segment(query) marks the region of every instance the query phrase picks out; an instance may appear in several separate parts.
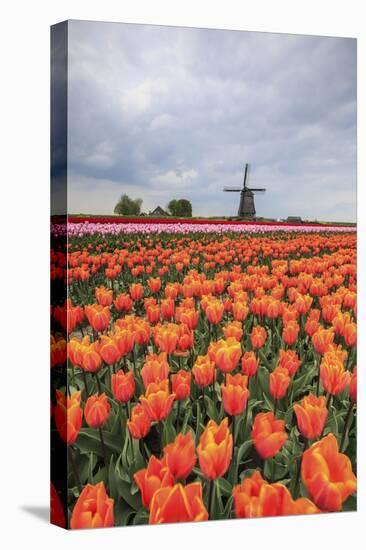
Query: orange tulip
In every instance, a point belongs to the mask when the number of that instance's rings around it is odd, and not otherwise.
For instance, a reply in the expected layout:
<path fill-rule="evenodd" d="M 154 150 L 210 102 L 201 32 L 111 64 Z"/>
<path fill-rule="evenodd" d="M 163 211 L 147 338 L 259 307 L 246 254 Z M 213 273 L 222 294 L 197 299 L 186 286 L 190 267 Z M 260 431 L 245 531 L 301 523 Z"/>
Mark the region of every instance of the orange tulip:
<path fill-rule="evenodd" d="M 282 420 L 277 420 L 272 412 L 265 413 L 258 413 L 254 420 L 252 431 L 252 437 L 254 445 L 257 451 L 262 458 L 265 459 L 275 456 L 280 450 L 286 442 L 288 437 L 285 431 L 285 422 Z"/>
<path fill-rule="evenodd" d="M 169 354 L 175 352 L 178 343 L 179 337 L 177 325 L 171 323 L 166 325 L 156 325 L 154 332 L 154 340 L 156 345 L 160 350 Z"/>
<path fill-rule="evenodd" d="M 232 310 L 234 318 L 237 321 L 243 322 L 246 318 L 249 312 L 249 309 L 246 303 L 247 302 L 238 301 L 234 301 L 233 305 L 232 303 Z M 231 311 L 229 305 L 231 305 L 230 301 L 226 307 L 227 311 Z"/>
<path fill-rule="evenodd" d="M 352 322 L 345 324 L 344 330 L 344 334 L 343 334 L 345 342 L 347 346 L 352 347 L 356 346 L 357 340 L 357 330 L 356 323 Z"/>
<path fill-rule="evenodd" d="M 156 354 L 150 354 L 146 356 L 143 368 L 141 370 L 141 374 L 143 381 L 145 389 L 147 388 L 150 383 L 154 382 L 158 383 L 163 380 L 167 379 L 169 374 L 169 364 L 167 360 L 167 354 L 163 352 L 158 355 Z"/>
<path fill-rule="evenodd" d="M 224 335 L 226 340 L 227 338 L 234 337 L 238 342 L 242 342 L 241 341 L 243 334 L 242 324 L 238 321 L 232 321 L 226 325 L 223 330 Z"/>
<path fill-rule="evenodd" d="M 122 293 L 118 295 L 114 301 L 114 303 L 116 310 L 120 312 L 122 311 L 126 312 L 130 312 L 132 308 L 132 301 L 130 295 L 125 293 Z"/>
<path fill-rule="evenodd" d="M 339 452 L 337 438 L 330 432 L 326 437 L 315 443 L 303 453 L 302 459 L 301 470 L 302 479 L 307 490 L 310 496 L 318 507 L 323 510 L 331 512 L 340 511 L 345 500 L 356 491 L 357 480 L 352 471 L 352 466 L 350 460 L 346 455 Z"/>
<path fill-rule="evenodd" d="M 152 421 L 159 421 L 168 417 L 171 411 L 175 397 L 174 393 L 170 394 L 168 380 L 164 380 L 159 383 L 150 383 L 147 388 L 145 396 L 140 396 L 140 401 L 146 412 Z"/>
<path fill-rule="evenodd" d="M 110 405 L 106 394 L 104 393 L 98 395 L 94 395 L 88 398 L 86 402 L 84 411 L 85 419 L 89 427 L 94 428 L 99 428 L 104 425 L 108 418 L 110 409 Z"/>
<path fill-rule="evenodd" d="M 112 338 L 108 336 L 103 335 L 97 343 L 96 349 L 106 364 L 111 365 L 119 361 L 121 357 L 121 354 L 117 345 L 116 341 Z"/>
<path fill-rule="evenodd" d="M 216 325 L 220 323 L 223 317 L 224 311 L 224 307 L 221 301 L 217 299 L 212 299 L 207 306 L 205 311 L 208 321 L 212 324 Z"/>
<path fill-rule="evenodd" d="M 254 352 L 252 351 L 248 351 L 250 352 L 245 352 L 242 358 L 242 370 L 243 374 L 249 377 L 251 377 L 255 376 L 259 365 L 259 361 L 256 357 Z"/>
<path fill-rule="evenodd" d="M 164 449 L 164 458 L 169 469 L 175 479 L 186 479 L 191 472 L 196 462 L 196 458 L 193 438 L 191 432 L 187 432 L 186 436 L 179 432 L 174 442 L 167 445 Z"/>
<path fill-rule="evenodd" d="M 82 490 L 82 491 L 74 507 L 70 522 L 71 529 L 91 528 L 112 527 L 114 526 L 114 500 L 107 495 L 103 481 L 94 486 L 89 484 Z"/>
<path fill-rule="evenodd" d="M 84 371 L 89 372 L 97 372 L 101 368 L 102 364 L 102 358 L 98 350 L 98 342 L 94 342 L 87 346 L 82 346 L 82 367 Z"/>
<path fill-rule="evenodd" d="M 140 439 L 146 436 L 149 431 L 151 426 L 151 422 L 150 417 L 142 405 L 138 404 L 133 407 L 131 414 L 131 419 L 128 420 L 127 423 L 128 428 L 133 438 Z"/>
<path fill-rule="evenodd" d="M 306 314 L 309 310 L 311 307 L 313 300 L 313 298 L 309 295 L 301 295 L 296 298 L 294 305 L 297 311 L 300 315 Z"/>
<path fill-rule="evenodd" d="M 66 398 L 62 391 L 56 390 L 56 405 L 54 409 L 54 417 L 56 428 L 62 440 L 68 445 L 73 445 L 78 437 L 82 424 L 83 411 L 80 405 L 81 393 L 80 391 L 74 392 L 71 396 Z"/>
<path fill-rule="evenodd" d="M 293 500 L 291 494 L 285 486 L 279 483 L 270 484 L 263 479 L 259 471 L 255 471 L 252 476 L 243 480 L 240 485 L 235 486 L 232 492 L 234 500 L 234 504 L 235 514 L 237 518 L 245 518 L 294 515 L 301 514 L 310 514 L 320 512 L 313 502 L 306 498 L 301 498 Z"/>
<path fill-rule="evenodd" d="M 280 399 L 284 397 L 291 381 L 289 374 L 286 368 L 280 366 L 276 368 L 271 373 L 269 377 L 269 387 L 272 397 L 276 399 Z"/>
<path fill-rule="evenodd" d="M 282 338 L 284 342 L 288 345 L 292 345 L 296 343 L 298 336 L 298 335 L 300 328 L 297 322 L 298 321 L 289 321 L 284 325 L 282 333 Z"/>
<path fill-rule="evenodd" d="M 312 341 L 314 348 L 316 352 L 322 355 L 327 352 L 334 339 L 334 332 L 333 328 L 327 329 L 321 327 L 312 335 Z"/>
<path fill-rule="evenodd" d="M 351 401 L 356 402 L 357 400 L 357 367 L 355 366 L 352 372 L 349 388 L 349 394 Z"/>
<path fill-rule="evenodd" d="M 162 488 L 156 491 L 153 497 L 151 504 L 149 523 L 154 524 L 200 521 L 206 521 L 208 518 L 208 513 L 204 505 L 202 495 L 202 486 L 200 482 L 195 482 L 184 486 L 180 484 L 176 484 L 171 488 Z"/>
<path fill-rule="evenodd" d="M 154 325 L 159 322 L 160 318 L 160 307 L 157 305 L 151 305 L 147 308 L 146 312 L 148 321 L 152 325 Z"/>
<path fill-rule="evenodd" d="M 323 359 L 320 365 L 320 375 L 323 386 L 326 391 L 333 395 L 337 395 L 343 391 L 350 383 L 350 372 L 346 370 L 342 361 L 334 354 L 328 354 Z"/>
<path fill-rule="evenodd" d="M 114 336 L 114 341 L 118 348 L 121 357 L 124 357 L 133 350 L 134 344 L 135 343 L 133 334 L 130 330 L 117 327 L 116 328 L 116 332 Z"/>
<path fill-rule="evenodd" d="M 106 288 L 106 287 L 102 286 L 100 287 L 95 289 L 95 293 L 97 301 L 101 306 L 109 306 L 112 304 L 113 298 L 113 291 Z"/>
<path fill-rule="evenodd" d="M 247 387 L 248 381 L 248 377 L 241 374 L 237 374 L 233 376 L 227 373 L 226 378 L 226 385 L 222 384 L 221 387 L 224 409 L 226 413 L 232 416 L 236 416 L 242 414 L 246 406 L 249 395 L 249 391 Z"/>
<path fill-rule="evenodd" d="M 228 417 L 225 417 L 219 426 L 212 420 L 210 420 L 200 438 L 200 442 L 197 448 L 197 452 L 200 468 L 203 474 L 207 479 L 212 480 L 223 476 L 227 471 L 232 458 L 233 446 L 233 438 L 228 428 Z"/>
<path fill-rule="evenodd" d="M 308 396 L 304 397 L 302 401 L 294 405 L 293 408 L 297 420 L 298 428 L 302 435 L 308 439 L 314 439 L 319 437 L 323 432 L 328 415 L 328 410 L 326 404 L 326 400 L 324 396 L 317 397 L 310 393 Z"/>
<path fill-rule="evenodd" d="M 131 285 L 129 290 L 130 294 L 130 295 L 133 301 L 138 301 L 142 299 L 144 293 L 144 289 L 141 283 L 134 283 L 132 284 Z"/>
<path fill-rule="evenodd" d="M 175 394 L 178 401 L 184 400 L 190 396 L 191 380 L 191 373 L 182 369 L 177 372 L 177 373 L 172 375 L 171 379 L 172 383 L 172 390 Z"/>
<path fill-rule="evenodd" d="M 210 359 L 207 354 L 206 356 L 198 356 L 193 367 L 192 371 L 196 384 L 202 387 L 204 387 L 214 383 L 215 377 L 215 364 Z"/>
<path fill-rule="evenodd" d="M 301 362 L 298 357 L 294 350 L 286 350 L 280 349 L 279 363 L 280 367 L 287 369 L 288 373 L 291 377 L 296 373 L 301 364 Z"/>
<path fill-rule="evenodd" d="M 226 373 L 230 372 L 236 368 L 239 362 L 241 354 L 241 347 L 239 342 L 234 338 L 231 337 L 226 340 L 220 340 L 216 349 L 215 357 L 215 361 L 216 365 L 222 372 Z"/>
<path fill-rule="evenodd" d="M 253 327 L 251 334 L 251 340 L 252 346 L 254 349 L 258 349 L 262 348 L 267 338 L 267 334 L 265 328 L 261 326 L 257 325 L 258 326 Z"/>
<path fill-rule="evenodd" d="M 134 474 L 134 479 L 141 493 L 142 503 L 144 507 L 148 510 L 150 509 L 150 504 L 155 492 L 162 487 L 171 487 L 174 483 L 174 479 L 172 474 L 167 466 L 166 461 L 157 459 L 154 455 L 151 455 L 148 464 L 147 468 L 142 469 Z"/>
<path fill-rule="evenodd" d="M 161 314 L 163 319 L 166 320 L 171 320 L 174 316 L 175 307 L 174 300 L 170 298 L 167 298 L 161 301 Z"/>
<path fill-rule="evenodd" d="M 161 288 L 161 280 L 158 276 L 157 278 L 150 278 L 148 281 L 148 285 L 150 289 L 151 292 L 155 294 L 159 292 Z"/>
<path fill-rule="evenodd" d="M 176 311 L 176 320 L 183 324 L 185 324 L 189 329 L 193 330 L 197 327 L 198 321 L 199 312 L 192 308 L 177 308 Z"/>
<path fill-rule="evenodd" d="M 89 323 L 96 332 L 102 332 L 108 328 L 110 320 L 110 311 L 108 306 L 102 306 L 98 304 L 94 304 L 85 306 L 84 311 Z"/>
<path fill-rule="evenodd" d="M 183 352 L 189 349 L 193 346 L 194 340 L 194 335 L 193 330 L 190 329 L 186 324 L 182 323 L 182 324 L 178 325 L 178 341 L 177 346 L 179 351 Z"/>
<path fill-rule="evenodd" d="M 131 400 L 134 394 L 135 388 L 135 382 L 133 372 L 129 371 L 125 374 L 123 370 L 119 370 L 114 374 L 112 374 L 112 388 L 113 394 L 116 400 L 120 402 L 126 403 Z"/>

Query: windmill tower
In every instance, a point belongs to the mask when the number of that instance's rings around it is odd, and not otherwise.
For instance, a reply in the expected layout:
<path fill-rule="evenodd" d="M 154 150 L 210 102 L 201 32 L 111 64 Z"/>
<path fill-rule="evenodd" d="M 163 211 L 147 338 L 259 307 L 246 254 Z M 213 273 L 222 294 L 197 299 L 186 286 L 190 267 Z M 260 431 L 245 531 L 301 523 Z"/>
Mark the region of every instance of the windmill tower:
<path fill-rule="evenodd" d="M 256 214 L 254 199 L 254 193 L 262 193 L 267 190 L 264 188 L 251 188 L 247 187 L 247 182 L 249 167 L 246 163 L 244 174 L 243 187 L 224 187 L 223 191 L 228 192 L 240 192 L 240 200 L 238 213 L 238 217 L 249 219 L 253 219 Z"/>

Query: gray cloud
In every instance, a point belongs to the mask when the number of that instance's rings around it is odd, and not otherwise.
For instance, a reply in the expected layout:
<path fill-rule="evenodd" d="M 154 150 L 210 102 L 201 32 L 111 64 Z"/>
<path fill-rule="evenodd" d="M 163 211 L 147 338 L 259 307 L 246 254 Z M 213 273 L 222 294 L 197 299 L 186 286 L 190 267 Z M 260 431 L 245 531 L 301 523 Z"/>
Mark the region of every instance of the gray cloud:
<path fill-rule="evenodd" d="M 159 204 L 163 206 L 172 198 L 186 197 L 192 200 L 194 215 L 236 215 L 239 196 L 221 192 L 224 185 L 241 185 L 244 162 L 251 162 L 250 185 L 267 188 L 267 193 L 256 198 L 257 214 L 274 218 L 300 214 L 303 218 L 351 221 L 356 218 L 356 41 L 351 39 L 122 24 L 70 21 L 69 30 L 69 212 L 110 213 L 122 192 L 144 199 L 143 208 L 147 211 Z"/>

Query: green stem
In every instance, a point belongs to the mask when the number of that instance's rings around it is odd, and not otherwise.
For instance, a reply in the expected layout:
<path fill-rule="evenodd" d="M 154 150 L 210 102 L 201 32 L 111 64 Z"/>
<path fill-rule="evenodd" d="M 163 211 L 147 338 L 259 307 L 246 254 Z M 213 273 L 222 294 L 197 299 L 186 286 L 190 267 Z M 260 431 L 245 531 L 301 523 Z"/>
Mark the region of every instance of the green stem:
<path fill-rule="evenodd" d="M 236 436 L 236 418 L 234 414 L 232 417 L 232 432 L 233 442 L 233 446 L 235 446 Z"/>
<path fill-rule="evenodd" d="M 296 499 L 299 493 L 300 486 L 301 468 L 302 458 L 303 454 L 306 450 L 307 449 L 309 444 L 309 440 L 307 439 L 306 438 L 304 445 L 301 456 L 300 456 L 299 460 L 298 467 L 295 484 L 294 489 L 294 498 Z"/>
<path fill-rule="evenodd" d="M 244 439 L 246 433 L 248 421 L 249 407 L 249 397 L 248 397 L 245 410 L 245 417 L 243 433 Z"/>
<path fill-rule="evenodd" d="M 103 457 L 106 468 L 107 466 L 107 457 L 106 450 L 105 446 L 104 439 L 101 427 L 98 428 L 101 444 Z"/>
<path fill-rule="evenodd" d="M 274 403 L 274 408 L 273 412 L 274 416 L 276 415 L 278 403 L 278 400 L 279 399 L 275 398 Z"/>
<path fill-rule="evenodd" d="M 79 474 L 76 466 L 73 454 L 73 448 L 70 446 L 68 446 L 69 453 L 69 457 L 71 464 L 75 481 L 78 488 L 80 494 L 82 491 L 82 486 L 80 480 Z"/>
<path fill-rule="evenodd" d="M 102 391 L 100 379 L 97 372 L 95 370 L 95 374 L 94 372 L 96 379 L 97 385 L 99 394 L 102 394 Z"/>
<path fill-rule="evenodd" d="M 317 397 L 319 397 L 320 387 L 320 366 L 321 360 L 320 362 L 320 358 L 317 354 L 318 364 L 318 374 L 317 385 L 317 389 L 316 393 Z"/>
<path fill-rule="evenodd" d="M 86 374 L 85 370 L 82 370 L 82 373 L 84 384 L 86 399 L 90 398 L 89 397 L 89 392 L 88 387 Z"/>
<path fill-rule="evenodd" d="M 214 480 L 210 480 L 209 483 L 209 488 L 208 503 L 208 507 L 209 519 L 213 519 L 213 512 L 214 496 L 214 492 L 215 488 L 214 484 Z"/>
<path fill-rule="evenodd" d="M 346 435 L 348 431 L 349 418 L 350 418 L 354 405 L 355 404 L 351 401 L 349 406 L 345 420 L 344 427 L 342 435 L 341 443 L 339 448 L 340 452 L 343 452 L 343 447 Z"/>
<path fill-rule="evenodd" d="M 176 424 L 176 428 L 177 434 L 179 431 L 180 416 L 180 412 L 181 404 L 180 400 L 178 400 L 177 407 L 177 413 Z"/>

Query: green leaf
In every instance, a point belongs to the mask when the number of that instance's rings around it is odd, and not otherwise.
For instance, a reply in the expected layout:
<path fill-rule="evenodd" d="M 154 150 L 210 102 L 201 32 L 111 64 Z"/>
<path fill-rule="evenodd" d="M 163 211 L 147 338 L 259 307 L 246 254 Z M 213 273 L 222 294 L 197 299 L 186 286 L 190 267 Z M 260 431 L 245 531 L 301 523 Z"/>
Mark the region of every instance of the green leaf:
<path fill-rule="evenodd" d="M 357 495 L 355 494 L 353 495 L 352 495 L 347 499 L 343 505 L 342 510 L 343 511 L 356 511 L 357 509 Z"/>
<path fill-rule="evenodd" d="M 96 430 L 89 428 L 82 428 L 80 432 L 75 444 L 82 452 L 94 452 L 99 456 L 103 456 L 99 434 L 98 430 Z M 120 454 L 122 447 L 122 440 L 120 436 L 114 435 L 108 432 L 103 432 L 104 442 L 105 442 L 106 450 L 111 453 Z"/>
<path fill-rule="evenodd" d="M 227 480 L 221 477 L 217 480 L 217 484 L 219 488 L 220 492 L 222 496 L 231 496 L 232 492 L 232 484 Z"/>
<path fill-rule="evenodd" d="M 200 407 L 197 402 L 197 415 L 196 424 L 195 443 L 195 447 L 197 447 L 198 446 L 201 433 L 201 429 L 200 425 L 201 415 Z"/>
<path fill-rule="evenodd" d="M 134 518 L 133 523 L 135 525 L 145 525 L 149 523 L 149 515 L 148 511 L 144 508 L 140 508 L 142 509 L 138 510 Z"/>
<path fill-rule="evenodd" d="M 165 419 L 164 423 L 163 436 L 164 446 L 165 446 L 170 443 L 173 442 L 176 437 L 176 431 L 172 423 L 172 419 L 173 418 L 169 417 Z"/>
<path fill-rule="evenodd" d="M 130 506 L 135 510 L 139 510 L 142 506 L 141 498 L 139 493 L 132 495 L 131 492 L 131 483 L 129 483 L 116 476 L 116 484 L 118 493 L 121 498 Z"/>
<path fill-rule="evenodd" d="M 209 418 L 213 420 L 217 423 L 219 422 L 219 415 L 217 410 L 215 404 L 210 397 L 206 395 L 205 398 L 205 402 L 207 414 Z"/>

